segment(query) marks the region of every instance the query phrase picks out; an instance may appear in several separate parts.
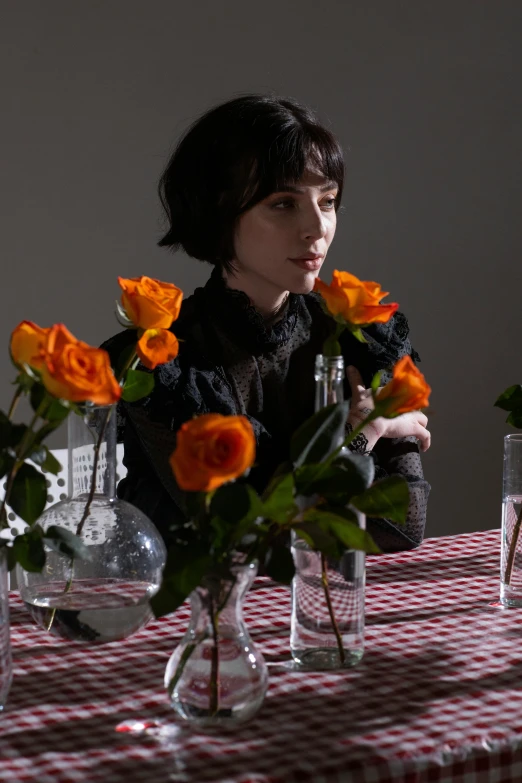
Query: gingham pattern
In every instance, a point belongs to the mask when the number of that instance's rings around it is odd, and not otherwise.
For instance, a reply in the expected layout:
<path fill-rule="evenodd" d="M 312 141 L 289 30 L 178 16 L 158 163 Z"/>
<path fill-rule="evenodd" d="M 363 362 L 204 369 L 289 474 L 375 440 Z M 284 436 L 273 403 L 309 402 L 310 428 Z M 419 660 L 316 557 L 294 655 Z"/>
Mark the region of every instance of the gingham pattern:
<path fill-rule="evenodd" d="M 7 709 L 0 719 L 0 781 L 46 783 L 161 783 L 168 781 L 238 783 L 435 783 L 504 783 L 522 780 L 522 610 L 502 610 L 497 604 L 499 573 L 499 531 L 427 540 L 418 551 L 369 559 L 367 585 L 367 648 L 363 661 L 353 670 L 334 673 L 300 673 L 288 667 L 289 590 L 258 581 L 247 598 L 245 616 L 255 642 L 262 649 L 270 668 L 270 685 L 266 701 L 257 717 L 248 726 L 226 733 L 200 734 L 191 732 L 176 719 L 167 702 L 162 684 L 167 659 L 186 626 L 189 611 L 184 606 L 175 616 L 155 622 L 127 641 L 93 648 L 59 642 L 36 628 L 16 599 L 12 599 L 13 685 Z"/>

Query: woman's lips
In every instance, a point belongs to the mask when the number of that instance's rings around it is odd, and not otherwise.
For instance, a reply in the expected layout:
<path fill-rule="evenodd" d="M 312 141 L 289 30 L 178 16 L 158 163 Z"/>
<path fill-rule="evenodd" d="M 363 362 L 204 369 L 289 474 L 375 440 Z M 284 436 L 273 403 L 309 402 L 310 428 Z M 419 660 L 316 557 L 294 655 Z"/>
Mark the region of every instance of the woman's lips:
<path fill-rule="evenodd" d="M 319 270 L 322 264 L 323 258 L 322 256 L 305 256 L 298 258 L 290 258 L 289 260 L 298 266 L 309 271 L 315 271 Z"/>

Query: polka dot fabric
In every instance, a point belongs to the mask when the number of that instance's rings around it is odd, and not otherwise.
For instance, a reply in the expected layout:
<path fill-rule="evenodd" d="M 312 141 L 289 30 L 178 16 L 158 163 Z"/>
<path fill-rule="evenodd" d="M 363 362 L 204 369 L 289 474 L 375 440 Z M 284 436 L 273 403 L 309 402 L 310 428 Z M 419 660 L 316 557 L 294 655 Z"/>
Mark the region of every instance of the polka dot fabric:
<path fill-rule="evenodd" d="M 34 783 L 287 783 L 502 783 L 522 780 L 522 667 L 520 611 L 498 608 L 500 534 L 499 530 L 427 540 L 414 552 L 367 558 L 366 651 L 362 662 L 353 669 L 330 673 L 294 671 L 289 662 L 290 597 L 288 589 L 259 579 L 247 597 L 244 615 L 254 641 L 266 657 L 271 677 L 266 701 L 255 719 L 240 729 L 203 734 L 191 731 L 179 721 L 169 707 L 162 683 L 167 660 L 186 627 L 189 614 L 187 606 L 123 642 L 91 648 L 56 640 L 35 627 L 14 593 L 11 597 L 14 680 L 7 708 L 0 718 L 0 781 Z"/>

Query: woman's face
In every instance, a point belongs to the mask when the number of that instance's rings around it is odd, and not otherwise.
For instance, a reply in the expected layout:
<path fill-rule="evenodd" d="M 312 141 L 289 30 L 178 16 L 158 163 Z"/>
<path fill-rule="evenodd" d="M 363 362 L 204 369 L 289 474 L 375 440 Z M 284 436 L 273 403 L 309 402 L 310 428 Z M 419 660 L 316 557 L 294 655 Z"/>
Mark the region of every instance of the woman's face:
<path fill-rule="evenodd" d="M 270 292 L 277 296 L 286 291 L 301 294 L 309 293 L 313 287 L 335 233 L 336 223 L 335 198 L 337 194 L 337 184 L 328 181 L 317 171 L 307 170 L 297 185 L 285 187 L 283 191 L 272 194 L 249 210 L 240 217 L 236 228 L 235 245 L 236 257 L 234 263 L 236 279 L 262 288 L 265 293 Z"/>

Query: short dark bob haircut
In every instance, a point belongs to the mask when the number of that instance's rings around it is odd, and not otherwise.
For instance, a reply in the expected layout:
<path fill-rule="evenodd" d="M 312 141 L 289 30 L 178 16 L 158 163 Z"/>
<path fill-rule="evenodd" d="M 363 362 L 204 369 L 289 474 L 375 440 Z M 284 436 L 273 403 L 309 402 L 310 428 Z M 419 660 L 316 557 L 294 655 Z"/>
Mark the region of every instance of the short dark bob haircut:
<path fill-rule="evenodd" d="M 344 178 L 344 165 L 341 147 L 333 134 L 321 125 L 312 110 L 292 100 L 266 95 L 246 95 L 231 100 L 208 111 L 191 126 L 179 142 L 160 180 L 159 194 L 171 227 L 158 244 L 175 250 L 182 248 L 189 256 L 229 269 L 234 258 L 234 235 L 238 217 L 272 193 L 300 180 L 307 166 L 312 166 L 337 185 L 336 210 L 340 204 Z"/>

